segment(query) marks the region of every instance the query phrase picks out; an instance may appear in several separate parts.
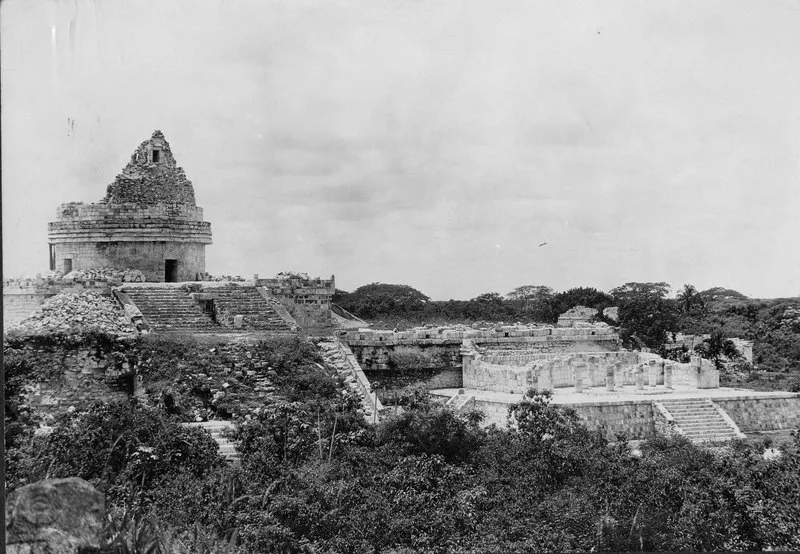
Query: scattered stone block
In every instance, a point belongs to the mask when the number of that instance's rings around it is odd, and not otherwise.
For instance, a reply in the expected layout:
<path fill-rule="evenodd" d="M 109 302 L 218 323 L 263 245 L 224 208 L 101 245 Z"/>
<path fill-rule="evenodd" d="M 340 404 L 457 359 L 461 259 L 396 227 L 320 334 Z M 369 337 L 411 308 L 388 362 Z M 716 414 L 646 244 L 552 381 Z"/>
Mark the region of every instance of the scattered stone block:
<path fill-rule="evenodd" d="M 100 547 L 105 510 L 103 495 L 85 480 L 78 478 L 44 480 L 27 485 L 9 493 L 6 504 L 6 551 L 10 554 L 36 553 L 49 554 L 75 554 L 81 549 Z"/>

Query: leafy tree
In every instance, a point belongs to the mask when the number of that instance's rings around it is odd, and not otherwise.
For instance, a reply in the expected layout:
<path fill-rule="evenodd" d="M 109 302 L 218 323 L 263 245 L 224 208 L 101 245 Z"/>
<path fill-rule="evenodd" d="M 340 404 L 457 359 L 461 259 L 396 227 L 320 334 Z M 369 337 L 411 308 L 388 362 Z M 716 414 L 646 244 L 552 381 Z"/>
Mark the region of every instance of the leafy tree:
<path fill-rule="evenodd" d="M 685 314 L 691 314 L 697 307 L 701 308 L 705 305 L 702 297 L 694 286 L 690 284 L 685 284 L 682 290 L 678 293 L 677 298 L 679 304 L 682 312 Z"/>
<path fill-rule="evenodd" d="M 430 298 L 419 291 L 407 285 L 374 283 L 360 287 L 347 295 L 341 297 L 337 303 L 343 308 L 359 317 L 372 318 L 382 314 L 409 314 L 420 311 L 430 302 Z"/>
<path fill-rule="evenodd" d="M 666 298 L 669 291 L 669 285 L 663 282 L 655 283 L 640 283 L 630 282 L 609 291 L 619 306 L 619 316 L 620 336 L 625 346 L 631 348 L 640 348 L 645 347 L 657 350 L 665 343 L 668 333 L 676 331 L 678 322 L 677 317 L 678 311 L 675 303 Z"/>
<path fill-rule="evenodd" d="M 699 293 L 699 295 L 703 300 L 705 302 L 725 300 L 748 300 L 747 296 L 735 290 L 722 287 L 713 287 Z"/>
<path fill-rule="evenodd" d="M 549 287 L 541 285 L 526 285 L 515 288 L 505 296 L 509 300 L 517 300 L 541 302 L 546 302 L 551 300 L 555 294 L 555 291 Z"/>
<path fill-rule="evenodd" d="M 583 306 L 597 309 L 601 311 L 605 308 L 613 305 L 614 299 L 609 295 L 597 289 L 589 287 L 578 287 L 556 294 L 552 300 L 551 318 L 550 322 L 555 324 L 559 315 L 576 306 Z"/>
<path fill-rule="evenodd" d="M 739 360 L 741 356 L 735 345 L 731 340 L 726 338 L 721 330 L 717 329 L 712 332 L 710 338 L 706 339 L 700 344 L 695 347 L 695 352 L 702 357 L 713 361 L 717 369 L 721 369 L 725 360 L 732 361 Z"/>

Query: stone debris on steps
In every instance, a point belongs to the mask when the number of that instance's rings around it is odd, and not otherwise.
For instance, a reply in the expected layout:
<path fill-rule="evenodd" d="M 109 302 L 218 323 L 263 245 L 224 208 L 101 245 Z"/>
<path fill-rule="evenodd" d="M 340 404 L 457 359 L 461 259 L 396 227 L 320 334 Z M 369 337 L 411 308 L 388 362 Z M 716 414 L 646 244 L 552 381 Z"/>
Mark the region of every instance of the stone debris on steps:
<path fill-rule="evenodd" d="M 213 295 L 215 306 L 224 323 L 238 315 L 243 317 L 242 328 L 278 332 L 290 332 L 291 328 L 284 319 L 280 317 L 271 303 L 265 299 L 255 286 L 247 286 L 232 284 L 210 288 L 205 291 Z"/>
<path fill-rule="evenodd" d="M 16 329 L 24 333 L 42 333 L 77 330 L 87 331 L 94 330 L 113 335 L 124 336 L 134 335 L 135 331 L 122 308 L 113 300 L 109 297 L 92 292 L 59 294 L 47 299 L 41 306 L 30 315 L 19 323 Z"/>
<path fill-rule="evenodd" d="M 366 394 L 359 384 L 356 377 L 347 364 L 341 352 L 333 340 L 319 340 L 318 347 L 326 364 L 335 369 L 338 376 L 342 377 L 347 387 L 352 391 L 359 395 L 362 400 L 362 407 L 366 418 L 369 422 L 375 419 L 373 400 Z"/>
<path fill-rule="evenodd" d="M 157 332 L 181 331 L 190 332 L 225 332 L 225 328 L 213 320 L 191 296 L 188 292 L 178 287 L 124 287 L 123 291 L 127 294 L 141 312 L 151 329 Z"/>
<path fill-rule="evenodd" d="M 201 422 L 185 423 L 184 426 L 190 428 L 201 428 L 208 432 L 218 445 L 219 449 L 219 453 L 228 462 L 234 464 L 239 464 L 240 458 L 233 442 L 225 436 L 226 432 L 234 428 L 234 422 L 225 420 L 210 420 Z"/>
<path fill-rule="evenodd" d="M 145 282 L 145 276 L 143 272 L 137 269 L 121 269 L 109 267 L 96 268 L 77 270 L 72 271 L 63 276 L 63 280 L 108 280 L 122 282 Z"/>
<path fill-rule="evenodd" d="M 673 418 L 681 433 L 694 442 L 719 442 L 742 438 L 741 432 L 730 423 L 723 415 L 721 409 L 715 406 L 709 398 L 695 398 L 693 399 L 672 399 L 660 400 L 660 404 L 666 409 Z"/>

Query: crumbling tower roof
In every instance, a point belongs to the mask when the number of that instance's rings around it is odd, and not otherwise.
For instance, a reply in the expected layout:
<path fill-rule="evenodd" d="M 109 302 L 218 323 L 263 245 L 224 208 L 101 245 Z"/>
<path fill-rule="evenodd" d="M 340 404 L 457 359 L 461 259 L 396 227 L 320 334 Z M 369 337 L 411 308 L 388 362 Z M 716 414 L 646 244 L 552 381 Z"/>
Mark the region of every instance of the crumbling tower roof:
<path fill-rule="evenodd" d="M 183 169 L 178 167 L 169 145 L 161 131 L 156 129 L 149 140 L 144 141 L 133 153 L 130 162 L 107 188 L 106 196 L 100 202 L 104 204 L 114 204 L 131 203 L 143 205 L 164 204 L 178 204 L 196 206 L 193 184 L 187 179 Z"/>

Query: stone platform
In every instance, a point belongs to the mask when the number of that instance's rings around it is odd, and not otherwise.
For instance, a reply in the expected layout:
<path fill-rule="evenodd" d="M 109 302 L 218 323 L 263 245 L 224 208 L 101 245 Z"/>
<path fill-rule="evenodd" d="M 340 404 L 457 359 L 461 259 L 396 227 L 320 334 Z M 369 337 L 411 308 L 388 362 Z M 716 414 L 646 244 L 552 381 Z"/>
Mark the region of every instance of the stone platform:
<path fill-rule="evenodd" d="M 645 439 L 661 434 L 684 434 L 699 442 L 704 440 L 740 438 L 750 433 L 767 433 L 800 428 L 800 393 L 754 391 L 745 389 L 722 388 L 706 389 L 677 388 L 671 391 L 660 387 L 648 387 L 643 391 L 637 391 L 635 387 L 627 386 L 610 393 L 603 387 L 588 387 L 578 394 L 573 387 L 558 388 L 554 390 L 551 399 L 552 404 L 572 407 L 590 429 L 603 429 L 608 438 L 613 440 L 618 433 L 623 433 L 630 439 Z M 432 395 L 448 400 L 459 409 L 480 409 L 485 415 L 484 425 L 505 426 L 509 406 L 524 399 L 522 394 L 466 389 L 439 389 L 431 391 Z M 720 425 L 722 419 L 730 429 L 730 433 L 704 433 Z"/>

